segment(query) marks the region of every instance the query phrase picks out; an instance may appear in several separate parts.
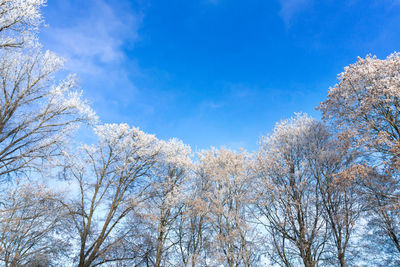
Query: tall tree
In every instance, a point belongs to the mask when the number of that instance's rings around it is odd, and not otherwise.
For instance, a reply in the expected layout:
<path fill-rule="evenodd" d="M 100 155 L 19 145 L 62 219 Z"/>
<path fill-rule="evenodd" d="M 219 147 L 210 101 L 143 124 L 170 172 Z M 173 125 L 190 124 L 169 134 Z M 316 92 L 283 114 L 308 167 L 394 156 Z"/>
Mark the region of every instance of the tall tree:
<path fill-rule="evenodd" d="M 80 122 L 97 118 L 86 102 L 81 100 L 80 93 L 74 90 L 76 86 L 75 79 L 72 75 L 57 85 L 53 80 L 54 73 L 62 67 L 63 61 L 51 52 L 41 53 L 39 48 L 30 48 L 23 51 L 1 50 L 0 55 L 0 146 L 0 180 L 4 180 L 5 175 L 11 175 L 17 172 L 34 167 L 38 160 L 44 160 L 60 153 L 60 148 L 65 139 Z"/>
<path fill-rule="evenodd" d="M 149 245 L 146 249 L 145 257 L 141 262 L 146 262 L 147 265 L 159 267 L 177 265 L 177 257 L 175 253 L 178 241 L 174 231 L 178 218 L 183 210 L 187 196 L 188 184 L 188 177 L 191 167 L 191 151 L 189 146 L 185 145 L 180 141 L 176 139 L 172 139 L 167 142 L 160 141 L 160 149 L 157 161 L 151 170 L 151 174 L 149 177 L 149 184 L 145 194 L 146 198 L 141 205 L 140 209 L 134 215 L 143 218 L 141 228 L 142 240 L 146 240 Z M 132 223 L 137 223 L 137 220 L 133 220 Z"/>
<path fill-rule="evenodd" d="M 69 246 L 68 241 L 64 239 L 62 232 L 68 228 L 66 224 L 66 211 L 59 201 L 62 197 L 43 185 L 35 184 L 30 184 L 26 183 L 19 184 L 13 187 L 9 187 L 1 193 L 0 214 L 0 261 L 6 266 L 47 266 L 52 264 L 56 264 L 58 259 L 66 253 Z"/>
<path fill-rule="evenodd" d="M 46 160 L 50 157 L 59 154 L 61 145 L 67 135 L 81 122 L 97 118 L 85 101 L 81 100 L 81 93 L 76 90 L 76 78 L 72 75 L 60 82 L 55 79 L 55 73 L 62 68 L 65 61 L 48 51 L 44 53 L 36 39 L 39 28 L 43 22 L 40 8 L 45 5 L 46 0 L 0 0 L 0 181 L 5 179 L 5 175 L 9 176 L 23 170 L 30 169 L 41 160 Z"/>
<path fill-rule="evenodd" d="M 318 184 L 313 174 L 312 166 L 309 161 L 312 156 L 312 147 L 318 140 L 310 138 L 317 123 L 307 115 L 298 114 L 296 118 L 285 120 L 276 125 L 272 134 L 262 140 L 257 156 L 256 170 L 258 174 L 253 192 L 255 196 L 254 204 L 258 211 L 256 218 L 269 235 L 270 245 L 270 260 L 274 263 L 285 266 L 295 266 L 301 262 L 308 267 L 317 266 L 325 256 L 329 229 L 323 215 L 324 211 L 321 202 L 321 194 L 318 188 Z"/>
<path fill-rule="evenodd" d="M 341 267 L 345 267 L 348 260 L 348 251 L 352 248 L 351 243 L 353 237 L 361 216 L 365 208 L 365 204 L 357 189 L 358 187 L 353 178 L 348 180 L 349 171 L 351 172 L 359 153 L 351 149 L 348 138 L 344 136 L 337 136 L 332 129 L 320 122 L 316 122 L 310 129 L 307 136 L 308 150 L 307 160 L 312 174 L 316 181 L 320 195 L 320 204 L 323 210 L 323 216 L 330 228 L 329 242 L 334 249 L 337 262 Z"/>
<path fill-rule="evenodd" d="M 121 262 L 132 259 L 132 255 L 119 253 L 125 249 L 124 241 L 126 236 L 130 234 L 130 230 L 123 226 L 128 215 L 134 211 L 141 199 L 148 183 L 146 177 L 155 163 L 160 150 L 159 141 L 152 135 L 147 134 L 135 128 L 131 128 L 125 124 L 106 124 L 94 128 L 99 140 L 97 145 L 83 146 L 77 154 L 66 154 L 65 168 L 64 173 L 67 179 L 74 182 L 78 190 L 77 197 L 63 204 L 69 210 L 69 214 L 78 235 L 79 250 L 76 259 L 78 266 L 95 266 L 110 262 Z"/>
<path fill-rule="evenodd" d="M 211 265 L 222 264 L 232 267 L 235 266 L 253 266 L 258 263 L 258 251 L 254 241 L 255 236 L 254 229 L 248 225 L 248 215 L 247 211 L 248 199 L 247 197 L 249 184 L 249 167 L 251 163 L 251 158 L 246 152 L 238 153 L 225 149 L 206 151 L 200 154 L 200 167 L 203 174 L 203 178 L 207 180 L 208 186 L 208 190 L 204 196 L 207 210 L 211 242 Z"/>
<path fill-rule="evenodd" d="M 383 60 L 369 56 L 364 59 L 358 58 L 357 62 L 345 68 L 344 72 L 339 75 L 339 83 L 330 89 L 327 99 L 319 107 L 323 113 L 323 118 L 331 123 L 338 129 L 353 138 L 353 147 L 364 150 L 364 164 L 355 169 L 364 193 L 369 195 L 372 217 L 379 215 L 373 226 L 378 226 L 395 248 L 400 254 L 400 233 L 398 227 L 400 220 L 399 214 L 400 200 L 400 103 L 400 57 L 398 53 L 394 53 Z"/>
<path fill-rule="evenodd" d="M 183 208 L 178 216 L 177 222 L 174 231 L 177 238 L 177 252 L 179 260 L 178 262 L 179 266 L 207 266 L 209 262 L 210 258 L 209 254 L 212 253 L 210 248 L 211 236 L 210 230 L 209 215 L 207 207 L 207 195 L 210 189 L 210 184 L 206 178 L 207 177 L 200 165 L 195 165 L 193 175 L 190 180 L 190 187 L 185 200 Z"/>

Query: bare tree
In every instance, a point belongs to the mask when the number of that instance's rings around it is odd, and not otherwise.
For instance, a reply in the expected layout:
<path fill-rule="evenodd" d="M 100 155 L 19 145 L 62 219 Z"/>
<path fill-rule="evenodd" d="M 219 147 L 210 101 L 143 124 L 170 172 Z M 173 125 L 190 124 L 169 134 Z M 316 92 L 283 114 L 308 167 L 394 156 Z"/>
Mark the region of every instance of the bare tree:
<path fill-rule="evenodd" d="M 253 229 L 248 224 L 247 204 L 248 182 L 249 175 L 248 174 L 251 158 L 246 152 L 237 153 L 224 149 L 220 150 L 206 151 L 200 154 L 200 167 L 204 175 L 203 178 L 207 179 L 208 186 L 208 190 L 205 194 L 205 204 L 204 208 L 207 209 L 210 234 L 211 254 L 210 265 L 223 264 L 231 267 L 236 266 L 253 266 L 258 263 L 257 248 L 253 242 L 255 237 Z"/>
<path fill-rule="evenodd" d="M 67 252 L 69 246 L 68 241 L 64 239 L 61 233 L 66 228 L 65 219 L 66 211 L 59 202 L 62 197 L 42 185 L 23 183 L 3 191 L 1 195 L 0 218 L 0 261 L 7 266 L 43 266 L 56 263 L 58 258 Z"/>
<path fill-rule="evenodd" d="M 349 141 L 345 136 L 338 137 L 334 132 L 325 125 L 317 121 L 307 134 L 309 152 L 308 157 L 309 167 L 317 183 L 321 199 L 320 204 L 324 210 L 323 215 L 330 228 L 330 233 L 329 238 L 335 251 L 335 256 L 340 266 L 345 267 L 347 260 L 346 253 L 351 247 L 351 241 L 360 218 L 365 208 L 365 203 L 358 190 L 353 176 L 349 176 L 349 172 L 355 164 L 358 153 L 351 149 Z"/>
<path fill-rule="evenodd" d="M 42 53 L 35 47 L 22 52 L 6 50 L 0 51 L 0 81 L 0 180 L 4 180 L 5 176 L 34 167 L 38 160 L 45 160 L 60 153 L 60 146 L 79 122 L 88 121 L 95 118 L 94 113 L 85 102 L 81 100 L 79 92 L 74 91 L 75 85 L 75 79 L 72 75 L 58 85 L 54 83 L 53 75 L 63 64 L 62 60 L 50 52 Z"/>
<path fill-rule="evenodd" d="M 96 116 L 85 101 L 81 101 L 81 93 L 76 90 L 76 77 L 70 76 L 60 83 L 55 80 L 55 73 L 62 68 L 64 61 L 49 51 L 44 53 L 35 38 L 42 23 L 40 8 L 45 5 L 46 0 L 0 0 L 0 139 L 0 183 L 4 182 L 7 178 L 20 179 L 21 174 L 29 174 L 41 167 L 43 162 L 58 156 L 67 138 L 80 123 L 96 120 Z M 27 265 L 44 265 L 53 263 L 66 244 L 55 234 L 62 229 L 60 221 L 65 214 L 58 195 L 40 185 L 17 184 L 16 188 L 8 184 L 3 187 L 4 192 L 0 197 L 2 205 L 0 209 L 1 245 L 1 256 L 6 265 L 16 266 Z"/>
<path fill-rule="evenodd" d="M 382 60 L 369 56 L 364 59 L 358 58 L 357 62 L 345 68 L 344 72 L 339 75 L 339 83 L 330 89 L 327 99 L 319 107 L 323 113 L 323 117 L 341 131 L 353 139 L 353 148 L 363 148 L 365 163 L 355 168 L 356 177 L 359 177 L 360 190 L 368 196 L 369 204 L 374 221 L 373 226 L 381 228 L 378 232 L 383 233 L 390 242 L 395 250 L 400 254 L 400 248 L 399 244 L 400 234 L 397 226 L 400 221 L 399 213 L 400 193 L 400 163 L 399 159 L 400 153 L 400 59 L 399 53 L 395 53 Z M 380 234 L 375 236 L 380 239 Z"/>
<path fill-rule="evenodd" d="M 106 263 L 121 262 L 132 259 L 131 255 L 121 254 L 125 247 L 124 240 L 131 232 L 124 225 L 127 217 L 137 206 L 147 185 L 146 177 L 155 163 L 159 150 L 159 142 L 154 136 L 146 134 L 135 128 L 131 128 L 127 125 L 107 124 L 94 128 L 100 142 L 96 145 L 82 147 L 81 152 L 75 155 L 66 155 L 65 175 L 69 180 L 74 181 L 78 189 L 78 195 L 72 200 L 64 203 L 79 235 L 79 251 L 76 259 L 78 266 L 96 266 Z"/>
<path fill-rule="evenodd" d="M 178 264 L 181 266 L 207 266 L 210 256 L 211 239 L 210 234 L 210 224 L 208 218 L 209 213 L 207 208 L 207 193 L 208 195 L 210 185 L 202 169 L 203 168 L 198 168 L 190 181 L 190 185 L 188 196 L 185 200 L 183 208 L 179 214 L 174 232 L 177 237 L 177 252 L 179 260 Z"/>
<path fill-rule="evenodd" d="M 49 51 L 43 53 L 40 44 L 35 40 L 40 26 L 43 22 L 40 10 L 45 4 L 46 0 L 0 0 L 0 181 L 4 181 L 6 175 L 9 176 L 28 169 L 32 169 L 36 164 L 53 156 L 59 154 L 62 143 L 73 128 L 76 128 L 79 122 L 95 120 L 96 116 L 85 101 L 81 101 L 81 93 L 76 90 L 76 79 L 72 74 L 63 81 L 57 82 L 54 77 L 55 73 L 62 68 L 64 61 Z"/>
<path fill-rule="evenodd" d="M 262 140 L 260 149 L 257 155 L 257 167 L 258 177 L 254 189 L 255 198 L 253 202 L 258 211 L 256 218 L 269 234 L 271 242 L 270 260 L 274 263 L 285 266 L 292 266 L 297 265 L 299 260 L 307 267 L 316 266 L 325 258 L 329 228 L 323 216 L 324 211 L 321 202 L 321 195 L 309 161 L 311 152 L 310 147 L 317 141 L 310 137 L 317 122 L 305 115 L 298 114 L 296 118 L 285 120 L 277 124 L 272 134 Z"/>
<path fill-rule="evenodd" d="M 186 198 L 188 175 L 192 165 L 190 155 L 191 151 L 189 146 L 185 145 L 180 141 L 176 139 L 172 139 L 167 142 L 160 141 L 160 151 L 155 164 L 151 170 L 151 175 L 149 176 L 148 187 L 145 193 L 146 197 L 135 214 L 132 215 L 143 219 L 139 222 L 135 217 L 131 222 L 133 227 L 137 227 L 136 223 L 141 223 L 139 238 L 147 244 L 143 247 L 147 251 L 140 253 L 145 256 L 141 262 L 151 266 L 172 266 L 177 264 L 177 258 L 174 254 L 175 248 L 177 241 L 173 230 L 176 226 L 176 222 L 183 209 Z"/>

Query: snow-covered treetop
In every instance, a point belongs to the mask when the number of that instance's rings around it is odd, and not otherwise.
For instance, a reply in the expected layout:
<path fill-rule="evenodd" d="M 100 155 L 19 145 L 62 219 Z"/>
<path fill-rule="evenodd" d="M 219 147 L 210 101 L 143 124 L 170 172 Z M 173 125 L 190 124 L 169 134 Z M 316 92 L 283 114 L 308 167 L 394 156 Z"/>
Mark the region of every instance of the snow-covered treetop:
<path fill-rule="evenodd" d="M 46 4 L 46 0 L 0 0 L 0 10 L 1 14 L 0 19 L 0 48 L 20 47 L 35 39 L 39 27 L 43 22 L 42 15 L 39 9 Z"/>
<path fill-rule="evenodd" d="M 128 151 L 138 157 L 145 157 L 150 155 L 153 156 L 159 153 L 160 147 L 158 143 L 158 139 L 153 135 L 145 133 L 137 128 L 133 127 L 132 128 L 127 124 L 105 124 L 96 126 L 94 130 L 99 139 L 99 143 L 109 147 L 115 151 L 119 152 Z"/>
<path fill-rule="evenodd" d="M 188 169 L 192 166 L 191 155 L 191 150 L 190 146 L 185 144 L 180 140 L 176 138 L 171 139 L 167 141 L 160 140 L 161 153 L 162 159 L 164 163 L 170 164 L 184 169 Z"/>
<path fill-rule="evenodd" d="M 400 53 L 393 53 L 383 60 L 379 59 L 374 56 L 368 56 L 364 59 L 359 57 L 357 62 L 346 67 L 343 72 L 338 76 L 339 83 L 330 89 L 327 99 L 320 104 L 320 108 L 323 113 L 323 118 L 330 121 L 339 129 L 353 136 L 357 142 L 357 147 L 365 147 L 375 152 L 381 153 L 384 155 L 399 156 L 400 138 Z"/>
<path fill-rule="evenodd" d="M 262 138 L 260 142 L 262 152 L 267 152 L 272 155 L 278 153 L 285 153 L 293 148 L 297 144 L 304 141 L 305 134 L 309 131 L 310 127 L 316 123 L 314 119 L 308 115 L 303 113 L 296 113 L 294 117 L 287 119 L 283 120 L 275 125 L 274 129 L 271 135 Z"/>

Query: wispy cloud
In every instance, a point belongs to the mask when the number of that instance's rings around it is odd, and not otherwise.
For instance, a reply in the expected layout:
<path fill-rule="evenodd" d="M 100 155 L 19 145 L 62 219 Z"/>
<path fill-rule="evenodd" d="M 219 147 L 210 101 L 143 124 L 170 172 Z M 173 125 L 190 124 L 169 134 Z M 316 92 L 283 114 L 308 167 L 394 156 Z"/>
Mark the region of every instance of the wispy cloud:
<path fill-rule="evenodd" d="M 94 108 L 104 120 L 119 120 L 124 119 L 122 110 L 130 106 L 139 92 L 132 77 L 139 77 L 142 73 L 136 61 L 125 52 L 127 47 L 131 48 L 140 39 L 138 33 L 143 17 L 143 13 L 129 6 L 128 1 L 117 1 L 107 2 L 103 0 L 89 0 L 86 4 L 52 7 L 57 14 L 62 11 L 69 12 L 76 15 L 60 19 L 56 18 L 49 22 L 49 26 L 43 33 L 44 46 L 68 60 L 65 67 L 68 72 L 77 73 L 81 80 L 85 95 L 93 104 Z"/>
<path fill-rule="evenodd" d="M 286 26 L 286 27 L 290 27 L 296 15 L 297 15 L 308 8 L 309 8 L 312 3 L 312 0 L 279 0 L 281 7 L 279 14 L 283 20 Z"/>
<path fill-rule="evenodd" d="M 90 10 L 87 10 L 87 15 L 74 20 L 67 26 L 51 26 L 46 36 L 51 48 L 61 55 L 68 59 L 68 68 L 79 73 L 96 73 L 101 72 L 102 64 L 110 64 L 117 63 L 124 59 L 123 44 L 129 41 L 131 44 L 139 39 L 138 31 L 143 15 L 129 11 L 123 13 L 115 11 L 112 6 L 101 0 L 93 2 Z"/>

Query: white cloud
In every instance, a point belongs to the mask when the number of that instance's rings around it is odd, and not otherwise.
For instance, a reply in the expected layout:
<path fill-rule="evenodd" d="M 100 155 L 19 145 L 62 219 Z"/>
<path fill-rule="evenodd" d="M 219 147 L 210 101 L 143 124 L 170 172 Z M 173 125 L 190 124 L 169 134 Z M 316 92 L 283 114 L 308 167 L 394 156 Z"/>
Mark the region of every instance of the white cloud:
<path fill-rule="evenodd" d="M 42 41 L 46 49 L 50 49 L 67 60 L 65 67 L 66 71 L 78 74 L 81 80 L 81 85 L 85 94 L 103 121 L 127 119 L 127 115 L 122 111 L 133 104 L 139 92 L 133 79 L 144 75 L 134 58 L 125 53 L 125 48 L 131 48 L 139 39 L 138 31 L 142 22 L 143 14 L 128 6 L 129 2 L 123 1 L 106 2 L 102 0 L 90 0 L 81 5 L 79 2 L 70 5 L 52 6 L 47 7 L 53 9 L 55 14 L 63 13 L 68 15 L 58 18 L 53 16 L 42 35 Z"/>
<path fill-rule="evenodd" d="M 286 27 L 290 27 L 294 17 L 309 7 L 312 1 L 313 0 L 279 0 L 281 7 L 279 14 L 283 20 L 286 26 Z"/>
<path fill-rule="evenodd" d="M 124 59 L 124 53 L 121 46 L 128 41 L 132 43 L 138 40 L 138 30 L 142 18 L 141 14 L 137 14 L 127 11 L 122 14 L 118 13 L 110 6 L 101 0 L 99 1 L 93 1 L 90 10 L 87 11 L 87 15 L 73 20 L 71 24 L 67 26 L 60 26 L 50 27 L 45 36 L 48 46 L 57 53 L 69 60 L 66 67 L 71 71 L 79 73 L 98 74 L 102 71 L 103 65 L 118 63 Z"/>

